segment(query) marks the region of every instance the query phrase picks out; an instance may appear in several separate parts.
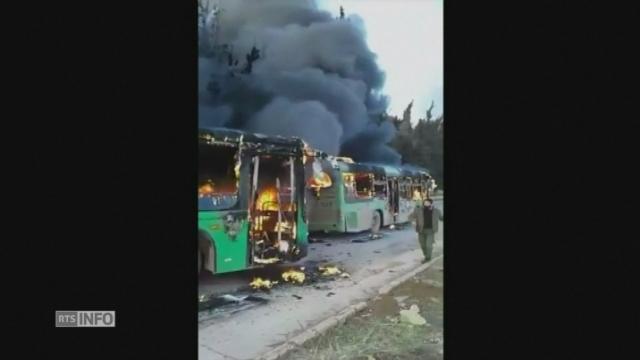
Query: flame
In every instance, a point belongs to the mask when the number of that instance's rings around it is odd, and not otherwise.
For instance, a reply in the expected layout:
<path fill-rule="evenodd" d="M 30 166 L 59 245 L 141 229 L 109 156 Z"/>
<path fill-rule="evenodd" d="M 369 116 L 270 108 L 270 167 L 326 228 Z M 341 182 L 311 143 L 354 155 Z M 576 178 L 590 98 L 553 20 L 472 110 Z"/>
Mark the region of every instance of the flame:
<path fill-rule="evenodd" d="M 308 182 L 308 186 L 311 188 L 316 189 L 328 188 L 332 185 L 332 181 L 330 177 L 327 173 L 321 171 L 318 173 L 314 172 L 313 177 L 309 178 Z"/>
<path fill-rule="evenodd" d="M 301 284 L 304 282 L 305 278 L 305 273 L 301 271 L 293 270 L 294 269 L 286 271 L 282 274 L 282 279 L 286 282 L 292 282 L 296 283 Z"/>
<path fill-rule="evenodd" d="M 215 192 L 214 183 L 211 181 L 209 181 L 204 184 L 198 187 L 198 194 L 199 198 L 200 198 L 213 195 Z"/>
<path fill-rule="evenodd" d="M 262 210 L 278 211 L 277 195 L 277 191 L 276 188 L 267 188 L 262 191 L 259 195 L 257 202 L 257 209 Z"/>
<path fill-rule="evenodd" d="M 320 189 L 332 187 L 332 182 L 331 178 L 327 173 L 323 171 L 320 163 L 316 160 L 312 165 L 312 175 L 307 181 L 307 186 L 315 191 L 316 196 L 319 196 L 320 192 Z"/>
<path fill-rule="evenodd" d="M 418 201 L 422 200 L 422 194 L 419 190 L 415 189 L 413 193 L 413 199 L 414 201 Z"/>
<path fill-rule="evenodd" d="M 237 184 L 235 185 L 230 183 L 218 184 L 215 183 L 209 179 L 202 182 L 198 189 L 198 198 L 208 197 L 212 197 L 217 195 L 226 194 L 233 194 L 237 193 Z"/>
<path fill-rule="evenodd" d="M 279 282 L 269 280 L 265 280 L 259 277 L 256 277 L 249 285 L 254 289 L 271 289 L 274 285 L 278 283 Z"/>
<path fill-rule="evenodd" d="M 263 211 L 278 211 L 278 195 L 276 187 L 270 187 L 262 190 L 259 194 L 257 201 L 256 208 Z M 292 211 L 292 206 L 289 202 L 284 200 L 281 195 L 280 201 L 282 206 L 281 207 L 282 211 Z"/>

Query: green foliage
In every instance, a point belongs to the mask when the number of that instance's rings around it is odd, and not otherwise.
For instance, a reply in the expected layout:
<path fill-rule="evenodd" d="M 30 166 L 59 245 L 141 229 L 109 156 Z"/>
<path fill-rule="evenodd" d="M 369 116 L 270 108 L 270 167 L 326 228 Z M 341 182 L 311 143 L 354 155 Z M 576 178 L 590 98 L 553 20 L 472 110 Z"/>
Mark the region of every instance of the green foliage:
<path fill-rule="evenodd" d="M 400 123 L 398 132 L 391 146 L 402 155 L 403 163 L 421 166 L 429 169 L 432 175 L 436 179 L 439 189 L 444 189 L 443 174 L 443 135 L 444 131 L 443 114 L 434 119 L 431 114 L 432 107 L 427 111 L 426 118 L 420 119 L 414 127 L 409 126 L 405 121 L 410 121 L 410 116 L 406 116 Z"/>

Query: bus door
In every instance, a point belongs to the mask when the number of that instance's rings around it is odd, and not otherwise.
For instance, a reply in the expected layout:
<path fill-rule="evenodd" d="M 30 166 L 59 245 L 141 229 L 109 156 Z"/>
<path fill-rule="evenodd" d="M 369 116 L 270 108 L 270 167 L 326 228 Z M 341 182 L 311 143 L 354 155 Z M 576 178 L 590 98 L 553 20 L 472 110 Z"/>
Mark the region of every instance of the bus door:
<path fill-rule="evenodd" d="M 393 219 L 392 223 L 396 223 L 397 215 L 399 211 L 399 205 L 398 201 L 399 197 L 398 183 L 397 178 L 389 178 L 388 182 L 389 192 L 388 200 L 389 204 L 389 208 Z"/>

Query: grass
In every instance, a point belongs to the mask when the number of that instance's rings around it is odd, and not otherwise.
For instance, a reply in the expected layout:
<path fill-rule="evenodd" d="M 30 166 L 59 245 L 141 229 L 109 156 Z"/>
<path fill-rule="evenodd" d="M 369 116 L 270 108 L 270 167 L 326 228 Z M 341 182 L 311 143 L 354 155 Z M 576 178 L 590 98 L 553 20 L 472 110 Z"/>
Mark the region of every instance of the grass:
<path fill-rule="evenodd" d="M 367 308 L 341 325 L 333 328 L 326 333 L 307 342 L 287 355 L 286 360 L 392 360 L 415 360 L 442 359 L 441 351 L 442 345 L 436 340 L 442 338 L 442 287 L 432 284 L 442 282 L 442 273 L 432 267 L 395 289 L 385 297 L 372 301 Z M 412 304 L 418 305 L 422 314 L 430 325 L 426 326 L 416 326 L 398 322 L 398 312 L 400 308 L 407 308 Z M 402 306 L 398 306 L 394 297 L 406 297 Z"/>
<path fill-rule="evenodd" d="M 417 354 L 424 353 L 430 345 L 427 340 L 424 328 L 401 323 L 395 323 L 385 319 L 362 319 L 357 317 L 331 330 L 324 335 L 308 342 L 304 347 L 292 353 L 290 359 L 308 359 L 329 360 L 352 359 L 415 359 Z"/>

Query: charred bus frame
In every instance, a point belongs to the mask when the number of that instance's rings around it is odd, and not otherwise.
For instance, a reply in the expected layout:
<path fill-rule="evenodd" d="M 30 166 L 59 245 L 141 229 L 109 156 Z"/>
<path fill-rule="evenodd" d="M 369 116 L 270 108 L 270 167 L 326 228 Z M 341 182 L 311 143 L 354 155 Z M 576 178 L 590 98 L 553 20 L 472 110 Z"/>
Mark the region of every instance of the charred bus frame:
<path fill-rule="evenodd" d="M 310 231 L 337 232 L 360 232 L 366 230 L 376 233 L 382 227 L 408 222 L 418 200 L 430 197 L 429 185 L 433 180 L 426 169 L 368 163 L 355 163 L 351 159 L 324 155 L 315 158 L 305 166 L 307 173 L 307 205 Z"/>
<path fill-rule="evenodd" d="M 265 264 L 298 260 L 307 254 L 308 232 L 304 201 L 304 190 L 303 143 L 301 139 L 247 133 L 228 129 L 201 129 L 199 135 L 198 249 L 198 269 L 218 273 L 242 270 Z"/>

